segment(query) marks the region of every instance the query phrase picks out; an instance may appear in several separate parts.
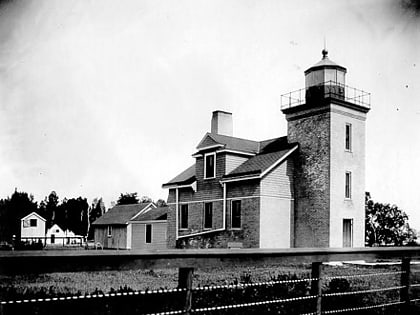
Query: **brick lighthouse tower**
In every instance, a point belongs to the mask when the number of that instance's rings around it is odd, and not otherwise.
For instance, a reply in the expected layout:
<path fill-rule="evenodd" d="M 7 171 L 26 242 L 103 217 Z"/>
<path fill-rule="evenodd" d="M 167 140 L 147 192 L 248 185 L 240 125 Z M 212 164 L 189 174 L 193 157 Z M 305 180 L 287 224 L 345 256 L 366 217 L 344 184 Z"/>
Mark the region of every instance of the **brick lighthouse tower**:
<path fill-rule="evenodd" d="M 370 108 L 370 94 L 358 89 L 351 88 L 345 85 L 346 69 L 328 59 L 328 53 L 324 48 L 322 60 L 305 71 L 305 88 L 282 96 L 282 110 L 288 122 L 288 142 L 299 142 L 299 152 L 295 162 L 295 176 L 294 247 L 364 247 L 364 224 L 365 210 L 364 206 L 365 190 L 365 126 L 366 116 Z"/>

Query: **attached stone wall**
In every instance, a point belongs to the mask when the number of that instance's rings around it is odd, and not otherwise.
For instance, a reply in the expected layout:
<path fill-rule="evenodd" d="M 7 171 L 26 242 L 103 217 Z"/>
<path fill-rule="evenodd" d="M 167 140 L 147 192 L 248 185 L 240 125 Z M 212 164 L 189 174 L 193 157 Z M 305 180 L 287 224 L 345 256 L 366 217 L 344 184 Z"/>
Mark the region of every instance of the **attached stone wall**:
<path fill-rule="evenodd" d="M 294 247 L 329 247 L 329 237 L 330 171 L 330 115 L 329 111 L 319 111 L 315 113 L 307 113 L 307 115 L 299 117 L 287 115 L 288 123 L 288 138 L 289 142 L 299 142 L 299 151 L 295 157 L 295 176 L 294 180 L 295 194 L 295 215 L 294 222 L 295 242 Z"/>

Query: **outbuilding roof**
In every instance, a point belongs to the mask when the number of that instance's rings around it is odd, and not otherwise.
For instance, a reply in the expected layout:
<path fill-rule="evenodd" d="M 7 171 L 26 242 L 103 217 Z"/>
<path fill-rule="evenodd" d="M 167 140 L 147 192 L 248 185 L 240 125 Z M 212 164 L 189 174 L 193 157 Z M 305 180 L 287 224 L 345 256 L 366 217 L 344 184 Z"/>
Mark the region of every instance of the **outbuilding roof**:
<path fill-rule="evenodd" d="M 91 224 L 96 225 L 123 225 L 127 224 L 130 220 L 142 211 L 146 211 L 148 207 L 156 207 L 151 203 L 142 203 L 138 204 L 122 205 L 117 205 L 112 208 Z"/>
<path fill-rule="evenodd" d="M 144 221 L 161 220 L 165 220 L 167 219 L 167 215 L 169 208 L 167 207 L 158 207 L 148 211 L 137 216 L 134 219 L 130 220 L 136 222 L 140 221 Z"/>

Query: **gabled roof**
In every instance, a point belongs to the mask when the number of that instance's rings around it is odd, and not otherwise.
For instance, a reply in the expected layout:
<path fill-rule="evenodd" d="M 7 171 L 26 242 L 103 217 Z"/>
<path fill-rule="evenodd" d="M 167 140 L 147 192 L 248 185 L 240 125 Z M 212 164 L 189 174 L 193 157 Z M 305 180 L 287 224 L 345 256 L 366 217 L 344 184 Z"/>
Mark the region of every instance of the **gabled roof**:
<path fill-rule="evenodd" d="M 163 189 L 164 188 L 168 186 L 180 184 L 189 184 L 193 183 L 196 179 L 195 174 L 195 164 L 194 164 L 188 168 L 178 175 L 168 182 L 162 185 Z"/>
<path fill-rule="evenodd" d="M 223 177 L 226 178 L 230 178 L 240 176 L 256 174 L 262 174 L 275 164 L 276 162 L 280 161 L 288 154 L 289 154 L 292 149 L 284 149 L 286 150 L 277 151 L 263 154 L 259 154 L 249 159 L 228 174 Z"/>
<path fill-rule="evenodd" d="M 147 208 L 153 207 L 153 208 L 157 207 L 152 203 L 139 203 L 141 204 L 119 205 L 115 206 L 92 223 L 92 225 L 123 225 L 127 224 L 130 220 L 143 211 L 147 211 Z"/>
<path fill-rule="evenodd" d="M 265 176 L 264 172 L 270 171 L 270 168 L 274 167 L 294 151 L 298 148 L 298 143 L 288 143 L 287 136 L 270 139 L 258 142 L 256 141 L 216 134 L 208 133 L 203 137 L 197 148 L 199 155 L 203 151 L 209 150 L 213 151 L 230 150 L 238 154 L 245 153 L 250 153 L 250 158 L 228 174 L 222 177 L 230 181 L 237 177 L 242 177 L 250 175 L 258 175 Z M 167 183 L 162 185 L 163 188 L 171 188 L 172 185 L 176 186 L 181 185 L 189 185 L 196 181 L 195 164 L 194 164 Z"/>
<path fill-rule="evenodd" d="M 240 138 L 222 135 L 210 133 L 207 133 L 201 141 L 197 147 L 198 151 L 204 150 L 208 147 L 218 145 L 226 149 L 234 150 L 249 153 L 257 153 L 259 149 L 259 142 Z"/>
<path fill-rule="evenodd" d="M 22 218 L 21 221 L 24 220 L 25 220 L 30 217 L 32 216 L 36 216 L 37 217 L 41 220 L 45 222 L 47 220 L 42 217 L 42 216 L 35 212 L 33 212 L 29 214 Z"/>
<path fill-rule="evenodd" d="M 134 222 L 143 221 L 161 220 L 165 220 L 167 219 L 167 215 L 169 208 L 167 207 L 157 207 L 159 208 L 152 209 L 144 213 L 143 213 L 136 217 L 132 220 L 130 220 Z"/>

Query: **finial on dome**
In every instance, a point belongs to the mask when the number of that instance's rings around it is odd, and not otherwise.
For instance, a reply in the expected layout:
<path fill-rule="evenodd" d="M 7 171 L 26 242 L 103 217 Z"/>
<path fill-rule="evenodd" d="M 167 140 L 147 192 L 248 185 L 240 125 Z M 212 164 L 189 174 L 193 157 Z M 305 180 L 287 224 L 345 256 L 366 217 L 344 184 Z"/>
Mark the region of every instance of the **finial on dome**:
<path fill-rule="evenodd" d="M 328 51 L 325 47 L 322 51 L 323 59 L 329 58 L 328 57 Z"/>

